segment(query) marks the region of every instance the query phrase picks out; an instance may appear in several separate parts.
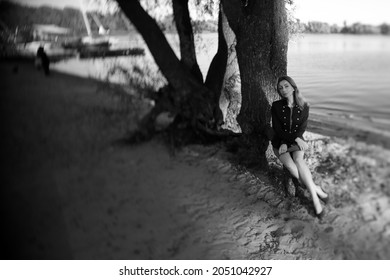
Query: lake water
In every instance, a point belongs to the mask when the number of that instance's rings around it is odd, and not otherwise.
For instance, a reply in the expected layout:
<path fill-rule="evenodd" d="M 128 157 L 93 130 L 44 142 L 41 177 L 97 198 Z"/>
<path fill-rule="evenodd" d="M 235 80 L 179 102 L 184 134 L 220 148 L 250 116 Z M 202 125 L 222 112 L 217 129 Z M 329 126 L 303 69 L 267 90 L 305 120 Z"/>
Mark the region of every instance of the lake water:
<path fill-rule="evenodd" d="M 306 35 L 302 38 L 290 42 L 288 56 L 288 72 L 296 81 L 301 91 L 311 104 L 314 110 L 325 113 L 354 115 L 362 117 L 368 117 L 386 119 L 390 120 L 390 36 L 345 35 L 336 34 L 332 35 Z"/>
<path fill-rule="evenodd" d="M 289 41 L 288 62 L 288 74 L 295 79 L 300 90 L 310 103 L 312 112 L 340 117 L 357 118 L 368 118 L 382 122 L 390 122 L 390 36 L 370 35 L 343 35 L 339 34 L 323 35 L 306 34 L 297 36 Z M 107 74 L 107 67 L 120 64 L 124 67 L 129 67 L 130 63 L 146 64 L 158 71 L 140 36 L 122 36 L 117 38 L 117 47 L 144 47 L 146 51 L 145 58 L 127 57 L 83 60 L 73 59 L 55 64 L 53 68 L 78 75 L 104 78 Z M 217 33 L 197 35 L 197 50 L 198 62 L 205 77 L 210 63 L 217 49 Z M 179 41 L 176 35 L 168 35 L 168 39 L 178 55 L 179 52 Z M 113 81 L 124 81 L 119 78 Z"/>

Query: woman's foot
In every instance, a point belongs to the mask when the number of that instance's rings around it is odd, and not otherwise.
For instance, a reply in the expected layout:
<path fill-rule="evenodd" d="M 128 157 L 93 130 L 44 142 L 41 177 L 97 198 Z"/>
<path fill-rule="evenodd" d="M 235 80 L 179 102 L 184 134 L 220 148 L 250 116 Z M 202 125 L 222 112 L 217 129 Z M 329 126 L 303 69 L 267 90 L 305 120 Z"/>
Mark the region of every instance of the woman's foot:
<path fill-rule="evenodd" d="M 325 193 L 321 187 L 320 186 L 316 186 L 316 192 L 319 198 L 325 203 L 327 203 L 329 199 L 329 195 Z"/>
<path fill-rule="evenodd" d="M 320 213 L 316 213 L 316 217 L 321 220 L 325 215 L 325 209 L 323 209 Z"/>
<path fill-rule="evenodd" d="M 315 211 L 316 216 L 319 217 L 321 215 L 323 215 L 324 210 L 319 200 L 317 199 L 313 199 L 313 203 Z"/>

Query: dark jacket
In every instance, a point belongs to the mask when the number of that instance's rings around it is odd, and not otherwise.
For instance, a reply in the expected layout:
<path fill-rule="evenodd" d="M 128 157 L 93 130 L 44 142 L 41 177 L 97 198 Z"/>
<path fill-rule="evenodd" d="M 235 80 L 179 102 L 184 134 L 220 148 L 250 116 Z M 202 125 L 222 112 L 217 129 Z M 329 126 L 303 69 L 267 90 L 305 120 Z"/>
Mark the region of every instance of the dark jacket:
<path fill-rule="evenodd" d="M 283 144 L 287 144 L 289 148 L 291 145 L 296 143 L 295 140 L 298 137 L 304 140 L 303 135 L 305 131 L 307 126 L 307 122 L 309 114 L 309 106 L 307 105 L 302 109 L 296 104 L 292 109 L 292 113 L 290 108 L 288 107 L 286 99 L 283 99 L 273 102 L 271 110 L 272 114 L 272 127 L 274 131 L 274 136 L 272 142 L 273 147 L 278 148 Z"/>

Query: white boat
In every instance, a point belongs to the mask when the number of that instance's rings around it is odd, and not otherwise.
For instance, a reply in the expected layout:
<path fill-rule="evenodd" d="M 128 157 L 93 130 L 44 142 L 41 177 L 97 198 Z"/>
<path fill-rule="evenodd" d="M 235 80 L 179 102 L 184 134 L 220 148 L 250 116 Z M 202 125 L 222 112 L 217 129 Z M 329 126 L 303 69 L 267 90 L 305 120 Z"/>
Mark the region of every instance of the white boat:
<path fill-rule="evenodd" d="M 92 34 L 91 26 L 90 25 L 83 2 L 83 0 L 79 0 L 84 22 L 87 30 L 88 35 L 87 36 L 82 38 L 81 41 L 81 51 L 98 50 L 104 49 L 104 48 L 108 49 L 111 44 L 109 38 L 106 34 L 108 33 L 106 29 L 99 23 L 101 22 L 96 22 L 97 18 L 93 17 L 96 23 L 98 24 L 99 28 L 99 34 Z M 100 34 L 101 32 L 106 33 L 104 34 Z"/>

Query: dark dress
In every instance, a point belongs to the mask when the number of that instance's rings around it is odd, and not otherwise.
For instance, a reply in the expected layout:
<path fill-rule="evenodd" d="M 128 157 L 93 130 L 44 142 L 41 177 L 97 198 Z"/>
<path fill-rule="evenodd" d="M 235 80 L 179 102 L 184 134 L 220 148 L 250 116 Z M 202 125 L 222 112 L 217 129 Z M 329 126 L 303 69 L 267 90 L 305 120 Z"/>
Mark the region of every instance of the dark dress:
<path fill-rule="evenodd" d="M 273 102 L 271 110 L 272 114 L 272 127 L 274 131 L 274 136 L 271 142 L 273 147 L 277 149 L 283 144 L 287 144 L 288 149 L 293 145 L 296 144 L 295 139 L 298 137 L 304 140 L 303 135 L 305 131 L 307 126 L 307 122 L 309 114 L 309 106 L 306 104 L 302 110 L 297 104 L 291 110 L 287 103 L 287 99 L 283 99 Z"/>

